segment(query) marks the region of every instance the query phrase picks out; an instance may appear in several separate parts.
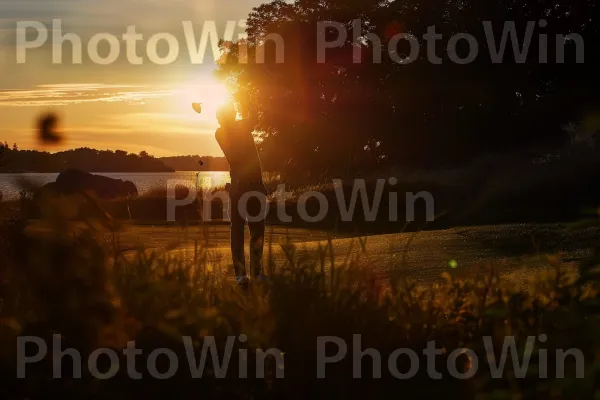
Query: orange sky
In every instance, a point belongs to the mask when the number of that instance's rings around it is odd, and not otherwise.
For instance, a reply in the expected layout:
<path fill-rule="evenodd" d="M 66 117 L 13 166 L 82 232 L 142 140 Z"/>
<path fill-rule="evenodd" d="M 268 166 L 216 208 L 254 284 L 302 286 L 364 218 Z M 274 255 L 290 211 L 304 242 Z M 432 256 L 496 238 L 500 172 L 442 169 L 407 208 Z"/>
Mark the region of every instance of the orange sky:
<path fill-rule="evenodd" d="M 213 135 L 217 125 L 214 115 L 215 102 L 221 90 L 212 75 L 215 65 L 209 40 L 203 60 L 191 59 L 182 21 L 190 21 L 196 41 L 200 41 L 204 27 L 214 21 L 220 37 L 224 35 L 227 21 L 236 29 L 234 38 L 243 33 L 243 27 L 231 24 L 247 17 L 252 7 L 260 4 L 261 0 L 201 0 L 172 0 L 166 2 L 151 0 L 28 0 L 16 1 L 0 2 L 0 141 L 15 142 L 23 149 L 40 149 L 52 151 L 86 146 L 101 149 L 120 149 L 137 153 L 143 150 L 158 156 L 194 154 L 207 155 L 222 155 Z M 136 55 L 143 60 L 141 65 L 133 65 L 124 41 L 120 42 L 118 59 L 109 65 L 96 65 L 87 51 L 88 40 L 95 35 L 106 32 L 120 39 L 129 26 L 136 26 L 136 32 L 144 36 L 135 47 Z M 36 144 L 34 127 L 36 117 L 47 110 L 61 115 L 61 127 L 67 139 L 59 147 L 41 148 Z M 48 39 L 41 47 L 27 50 L 25 63 L 17 63 L 17 24 L 20 20 L 41 22 L 48 33 Z M 167 65 L 155 65 L 146 46 L 151 35 L 165 33 L 177 38 L 180 56 Z M 62 64 L 53 64 L 52 56 L 56 56 L 53 40 L 58 44 L 52 25 L 52 19 L 61 19 L 63 34 L 76 33 L 82 42 L 82 59 L 80 64 L 72 64 L 73 46 L 69 43 L 62 44 L 63 60 Z M 206 102 L 205 113 L 198 115 L 191 108 L 191 101 Z M 157 48 L 159 57 L 166 57 L 169 49 L 164 40 Z M 104 57 L 108 56 L 108 46 L 106 42 L 98 46 L 98 53 Z M 24 39 L 32 42 L 38 33 L 31 27 Z"/>

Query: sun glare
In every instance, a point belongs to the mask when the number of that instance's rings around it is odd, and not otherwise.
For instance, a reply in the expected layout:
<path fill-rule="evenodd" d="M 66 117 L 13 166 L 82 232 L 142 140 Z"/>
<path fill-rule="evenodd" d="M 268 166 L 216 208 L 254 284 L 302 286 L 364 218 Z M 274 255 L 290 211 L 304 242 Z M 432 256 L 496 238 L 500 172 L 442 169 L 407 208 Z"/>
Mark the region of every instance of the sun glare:
<path fill-rule="evenodd" d="M 201 81 L 194 82 L 188 85 L 181 92 L 181 100 L 185 105 L 186 109 L 191 113 L 196 113 L 192 107 L 192 103 L 201 103 L 202 107 L 201 115 L 211 118 L 215 118 L 217 109 L 221 106 L 232 100 L 232 96 L 226 86 L 222 83 L 213 78 L 208 80 L 208 78 Z"/>

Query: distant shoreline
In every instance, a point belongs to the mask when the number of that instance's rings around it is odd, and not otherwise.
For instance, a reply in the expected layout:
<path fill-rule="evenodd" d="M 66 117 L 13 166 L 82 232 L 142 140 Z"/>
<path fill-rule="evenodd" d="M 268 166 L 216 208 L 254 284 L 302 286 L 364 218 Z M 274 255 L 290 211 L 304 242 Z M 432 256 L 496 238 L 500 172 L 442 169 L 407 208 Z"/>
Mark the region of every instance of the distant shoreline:
<path fill-rule="evenodd" d="M 31 173 L 59 173 L 71 168 L 92 173 L 166 173 L 179 171 L 200 172 L 217 172 L 229 170 L 229 165 L 224 157 L 219 157 L 191 155 L 167 157 L 155 157 L 142 150 L 138 155 L 121 150 L 112 151 L 87 148 L 80 148 L 53 153 L 34 150 L 19 150 L 16 143 L 12 148 L 6 144 L 0 144 L 0 173 L 6 174 Z"/>
<path fill-rule="evenodd" d="M 222 173 L 229 172 L 229 170 L 203 170 L 199 169 L 193 170 L 188 170 L 182 169 L 184 170 L 162 171 L 126 171 L 122 170 L 116 171 L 83 171 L 93 174 L 168 174 L 183 173 L 187 172 L 192 173 L 207 172 L 205 173 L 214 172 Z M 0 171 L 0 175 L 35 174 L 59 174 L 65 170 L 60 171 Z"/>
<path fill-rule="evenodd" d="M 227 183 L 229 179 L 229 171 L 186 171 L 164 172 L 99 172 L 95 171 L 90 173 L 109 177 L 115 179 L 119 179 L 133 182 L 137 189 L 140 195 L 144 195 L 153 190 L 158 189 L 162 190 L 168 186 L 168 182 L 174 182 L 178 185 L 187 186 L 191 188 L 198 187 L 196 185 L 221 187 Z M 59 173 L 55 172 L 49 172 L 7 173 L 0 173 L 0 199 L 5 201 L 18 200 L 20 195 L 21 187 L 20 185 L 24 182 L 32 183 L 35 187 L 40 187 L 44 185 L 55 181 Z"/>

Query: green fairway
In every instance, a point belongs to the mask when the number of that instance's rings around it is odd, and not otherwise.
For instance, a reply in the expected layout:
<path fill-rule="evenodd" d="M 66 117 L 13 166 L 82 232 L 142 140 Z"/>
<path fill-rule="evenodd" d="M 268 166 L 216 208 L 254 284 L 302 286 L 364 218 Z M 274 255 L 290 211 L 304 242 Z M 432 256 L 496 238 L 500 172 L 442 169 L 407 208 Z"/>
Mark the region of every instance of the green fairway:
<path fill-rule="evenodd" d="M 271 241 L 274 260 L 280 265 L 287 261 L 280 245 L 287 240 L 296 245 L 298 252 L 315 252 L 331 238 L 336 259 L 344 259 L 348 254 L 361 257 L 362 261 L 384 276 L 391 268 L 406 267 L 412 277 L 423 283 L 438 278 L 445 271 L 461 275 L 471 273 L 479 266 L 493 265 L 505 274 L 509 274 L 516 279 L 524 279 L 534 271 L 548 265 L 547 256 L 556 256 L 565 265 L 575 263 L 587 254 L 588 249 L 596 244 L 600 228 L 595 226 L 572 227 L 562 224 L 518 224 L 475 227 L 369 236 L 364 251 L 357 238 L 325 232 L 281 227 L 268 227 L 265 254 Z M 179 256 L 192 257 L 196 248 L 206 248 L 214 261 L 224 264 L 229 263 L 229 227 L 225 225 L 190 226 L 132 225 L 123 227 L 116 236 L 118 248 L 122 251 L 131 252 L 143 246 L 146 250 L 167 251 Z M 34 234 L 42 234 L 48 229 L 42 222 L 36 222 L 29 230 Z M 106 244 L 112 244 L 112 234 L 104 233 Z M 73 225 L 73 232 L 81 229 L 83 225 Z"/>

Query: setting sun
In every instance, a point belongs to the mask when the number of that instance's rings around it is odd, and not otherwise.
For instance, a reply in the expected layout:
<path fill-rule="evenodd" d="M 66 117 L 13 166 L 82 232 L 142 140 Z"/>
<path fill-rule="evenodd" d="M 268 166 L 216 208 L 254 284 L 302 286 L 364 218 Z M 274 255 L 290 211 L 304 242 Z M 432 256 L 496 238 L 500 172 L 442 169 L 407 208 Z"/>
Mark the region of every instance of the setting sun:
<path fill-rule="evenodd" d="M 195 111 L 191 106 L 195 103 L 201 103 L 202 107 L 202 115 L 207 116 L 212 119 L 216 114 L 218 108 L 232 99 L 231 93 L 224 84 L 213 78 L 204 78 L 204 79 L 188 84 L 186 88 L 180 90 L 180 105 L 193 114 Z"/>

